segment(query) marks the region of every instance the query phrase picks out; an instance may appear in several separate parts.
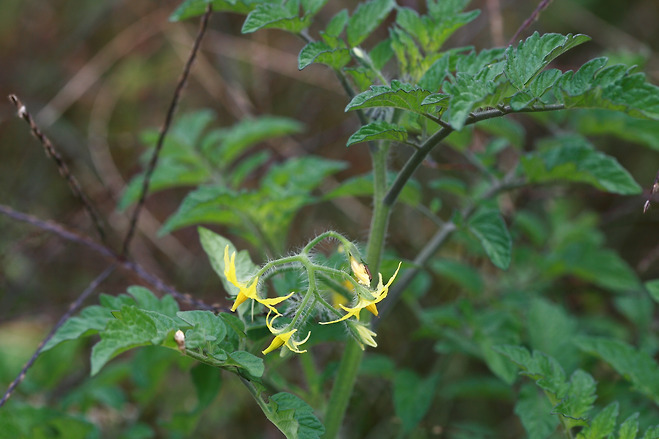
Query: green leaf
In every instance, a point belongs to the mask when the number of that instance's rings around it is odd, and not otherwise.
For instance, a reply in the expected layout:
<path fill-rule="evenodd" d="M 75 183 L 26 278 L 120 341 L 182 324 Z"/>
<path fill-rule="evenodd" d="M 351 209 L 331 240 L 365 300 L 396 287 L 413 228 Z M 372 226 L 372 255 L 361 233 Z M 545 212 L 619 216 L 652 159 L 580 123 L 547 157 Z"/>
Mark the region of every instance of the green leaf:
<path fill-rule="evenodd" d="M 616 65 L 605 68 L 606 58 L 596 58 L 583 65 L 576 73 L 568 72 L 561 77 L 554 88 L 554 92 L 559 102 L 563 103 L 568 108 L 597 108 L 621 111 L 635 117 L 659 120 L 659 87 L 648 83 L 644 75 L 640 73 L 633 73 L 623 65 Z"/>
<path fill-rule="evenodd" d="M 653 427 L 649 427 L 646 431 L 643 437 L 643 439 L 655 439 L 659 438 L 659 425 Z"/>
<path fill-rule="evenodd" d="M 507 269 L 510 263 L 512 248 L 512 241 L 504 220 L 496 210 L 482 209 L 471 217 L 468 223 L 469 230 L 478 238 L 486 253 L 494 265 L 502 269 Z"/>
<path fill-rule="evenodd" d="M 271 159 L 272 155 L 270 151 L 265 150 L 249 155 L 235 165 L 235 166 L 232 170 L 230 178 L 230 187 L 239 187 L 247 177 L 250 174 L 259 167 L 265 164 Z"/>
<path fill-rule="evenodd" d="M 577 333 L 577 326 L 575 321 L 567 315 L 566 311 L 561 307 L 539 298 L 531 301 L 529 308 L 528 306 L 527 324 L 531 347 L 534 349 L 541 351 L 557 359 L 558 362 L 570 370 L 575 364 L 578 352 L 572 341 L 573 336 Z"/>
<path fill-rule="evenodd" d="M 237 251 L 234 245 L 227 239 L 205 228 L 200 227 L 198 231 L 203 249 L 207 254 L 213 270 L 217 273 L 221 280 L 225 289 L 234 297 L 238 294 L 239 289 L 229 282 L 226 278 L 224 274 L 225 267 L 224 262 L 224 254 L 226 246 L 229 246 L 229 255 L 233 254 L 233 252 L 237 252 L 235 261 L 237 280 L 244 281 L 251 279 L 258 270 L 258 268 L 252 261 L 249 254 L 246 250 Z"/>
<path fill-rule="evenodd" d="M 327 25 L 324 31 L 325 35 L 332 37 L 338 38 L 345 28 L 346 24 L 348 23 L 349 15 L 348 11 L 345 9 L 343 9 L 334 15 Z"/>
<path fill-rule="evenodd" d="M 475 19 L 481 13 L 477 10 L 471 11 L 464 13 L 459 13 L 464 6 L 464 2 L 448 1 L 444 1 L 442 6 L 443 10 L 439 11 L 429 6 L 429 14 L 424 16 L 419 16 L 417 12 L 409 8 L 398 8 L 396 19 L 396 24 L 416 39 L 425 53 L 430 53 L 437 52 L 451 35 L 461 27 Z"/>
<path fill-rule="evenodd" d="M 287 439 L 319 439 L 325 431 L 324 427 L 314 414 L 312 408 L 304 401 L 296 396 L 289 393 L 281 392 L 270 397 L 270 401 L 268 406 L 271 410 L 265 413 L 269 420 L 281 431 L 285 434 Z"/>
<path fill-rule="evenodd" d="M 215 131 L 213 142 L 209 142 L 203 146 L 204 152 L 215 163 L 222 168 L 226 168 L 238 158 L 244 151 L 262 141 L 302 132 L 305 126 L 296 120 L 283 117 L 269 116 L 261 116 L 256 118 L 245 118 L 231 127 Z"/>
<path fill-rule="evenodd" d="M 124 351 L 140 346 L 152 344 L 153 339 L 158 336 L 158 331 L 154 322 L 146 312 L 133 306 L 123 306 L 121 311 L 113 313 L 117 319 L 109 321 L 105 329 L 101 334 L 101 340 L 93 347 L 91 357 L 91 375 L 97 374 L 104 365 L 110 360 Z"/>
<path fill-rule="evenodd" d="M 191 349 L 198 348 L 203 348 L 207 342 L 211 342 L 213 345 L 217 345 L 226 337 L 227 331 L 222 318 L 209 311 L 194 310 L 196 311 L 182 311 L 177 313 L 177 317 L 194 327 L 186 332 L 186 347 Z M 203 345 L 197 345 L 187 340 L 198 340 L 203 342 Z"/>
<path fill-rule="evenodd" d="M 584 351 L 594 355 L 600 358 L 612 366 L 616 371 L 633 384 L 634 388 L 651 399 L 656 403 L 659 403 L 659 366 L 648 353 L 634 349 L 633 347 L 622 341 L 597 337 L 577 337 L 575 341 L 578 347 Z"/>
<path fill-rule="evenodd" d="M 264 364 L 263 359 L 244 351 L 237 351 L 228 355 L 226 363 L 228 365 L 233 365 L 245 369 L 252 377 L 260 378 L 264 372 Z"/>
<path fill-rule="evenodd" d="M 310 15 L 306 15 L 300 19 L 299 14 L 300 0 L 285 0 L 282 4 L 272 3 L 260 3 L 251 11 L 245 20 L 242 29 L 242 33 L 250 33 L 261 29 L 274 28 L 284 30 L 293 33 L 299 33 L 310 25 Z"/>
<path fill-rule="evenodd" d="M 650 295 L 655 302 L 659 303 L 659 279 L 655 279 L 647 282 L 644 285 L 650 294 Z"/>
<path fill-rule="evenodd" d="M 613 158 L 595 150 L 586 140 L 580 137 L 564 137 L 544 143 L 538 152 L 529 154 L 521 159 L 523 169 L 529 181 L 533 183 L 538 183 L 550 181 L 567 181 L 587 183 L 597 188 L 608 192 L 628 195 L 641 193 L 642 189 L 634 180 L 632 176 Z"/>
<path fill-rule="evenodd" d="M 191 377 L 196 391 L 198 403 L 195 411 L 201 411 L 207 407 L 212 403 L 219 391 L 221 386 L 221 371 L 217 368 L 201 363 L 199 363 L 190 370 Z"/>
<path fill-rule="evenodd" d="M 548 393 L 554 404 L 564 398 L 569 388 L 564 371 L 555 359 L 539 351 L 534 351 L 532 356 L 528 350 L 519 346 L 503 345 L 492 348 L 496 351 L 507 357 L 524 370 L 523 375 L 526 375 L 535 380 L 537 385 Z"/>
<path fill-rule="evenodd" d="M 238 226 L 246 220 L 244 216 L 232 210 L 233 207 L 247 206 L 249 202 L 253 204 L 261 198 L 247 193 L 238 193 L 223 186 L 211 186 L 200 186 L 187 195 L 175 213 L 167 219 L 158 233 L 163 235 L 186 226 L 208 223 L 222 224 Z"/>
<path fill-rule="evenodd" d="M 100 306 L 90 306 L 81 310 L 80 315 L 70 318 L 61 326 L 50 340 L 43 347 L 42 352 L 49 350 L 61 343 L 70 340 L 74 340 L 97 333 L 105 328 L 107 324 L 113 317 L 110 309 Z"/>
<path fill-rule="evenodd" d="M 425 379 L 421 379 L 417 374 L 410 370 L 405 369 L 397 372 L 394 378 L 393 389 L 393 402 L 396 415 L 401 419 L 403 433 L 406 434 L 412 431 L 426 415 L 434 398 L 439 378 L 439 374 L 434 374 Z"/>
<path fill-rule="evenodd" d="M 324 42 L 322 41 L 315 41 L 307 44 L 301 51 L 298 57 L 298 68 L 301 70 L 314 63 L 318 63 L 327 65 L 337 70 L 340 69 L 350 62 L 351 58 L 349 49 L 345 48 L 333 48 Z"/>
<path fill-rule="evenodd" d="M 614 136 L 618 138 L 643 145 L 655 150 L 659 150 L 659 125 L 656 121 L 640 119 L 632 117 L 624 113 L 605 110 L 572 111 L 568 120 L 580 134 L 587 135 Z"/>
<path fill-rule="evenodd" d="M 621 424 L 618 435 L 618 439 L 635 439 L 637 435 L 639 428 L 639 413 L 634 413 Z"/>
<path fill-rule="evenodd" d="M 575 35 L 569 34 L 565 36 L 558 34 L 545 34 L 541 36 L 536 32 L 519 44 L 517 48 L 509 47 L 506 51 L 506 59 L 505 74 L 512 84 L 519 90 L 525 88 L 529 81 L 537 75 L 554 59 L 572 48 L 585 42 L 590 40 L 590 37 L 581 34 Z"/>
<path fill-rule="evenodd" d="M 259 3 L 263 0 L 185 0 L 179 6 L 171 15 L 169 18 L 170 21 L 178 21 L 201 15 L 205 12 L 207 4 L 211 3 L 214 12 L 226 11 L 247 14 Z"/>
<path fill-rule="evenodd" d="M 166 156 L 161 158 L 157 167 L 151 176 L 149 189 L 151 193 L 158 192 L 166 189 L 183 186 L 194 186 L 207 181 L 210 176 L 210 172 L 198 162 L 187 163 Z M 117 205 L 117 209 L 122 211 L 138 200 L 142 190 L 144 176 L 141 174 L 132 179 L 124 191 Z"/>
<path fill-rule="evenodd" d="M 381 23 L 395 6 L 394 0 L 371 0 L 364 3 L 360 3 L 353 15 L 350 18 L 347 25 L 347 40 L 350 47 L 355 47 L 365 40 Z"/>
<path fill-rule="evenodd" d="M 171 317 L 175 316 L 179 309 L 178 305 L 172 295 L 165 295 L 159 300 L 149 289 L 139 286 L 132 286 L 128 287 L 127 291 L 135 300 L 137 307 L 145 310 L 156 311 Z"/>
<path fill-rule="evenodd" d="M 572 375 L 570 381 L 570 386 L 567 392 L 567 396 L 563 399 L 554 407 L 553 411 L 564 417 L 563 422 L 570 428 L 589 425 L 586 417 L 593 408 L 593 404 L 596 399 L 596 383 L 592 376 L 583 370 L 577 369 Z"/>
<path fill-rule="evenodd" d="M 515 405 L 514 412 L 520 419 L 527 433 L 529 439 L 545 439 L 551 435 L 556 429 L 558 425 L 558 419 L 552 415 L 552 406 L 548 401 L 538 390 L 535 386 L 526 384 L 521 387 L 517 401 Z"/>
<path fill-rule="evenodd" d="M 484 106 L 491 107 L 498 105 L 507 94 L 508 84 L 502 81 L 504 63 L 501 59 L 504 52 L 500 49 L 483 50 L 479 53 L 473 52 L 466 54 L 455 54 L 456 62 L 456 71 L 455 76 L 444 82 L 443 91 L 449 94 L 449 114 L 448 121 L 456 130 L 460 130 L 464 125 L 466 120 L 473 109 Z"/>
<path fill-rule="evenodd" d="M 363 126 L 348 139 L 346 146 L 350 146 L 354 144 L 376 140 L 390 140 L 398 142 L 404 142 L 407 140 L 408 134 L 404 128 L 384 121 L 379 121 L 377 122 L 373 122 Z"/>
<path fill-rule="evenodd" d="M 341 197 L 354 197 L 358 196 L 365 197 L 373 195 L 373 173 L 366 174 L 350 178 L 342 182 L 341 185 L 326 194 L 322 199 L 329 200 Z M 417 180 L 410 180 L 404 187 L 399 197 L 399 201 L 414 207 L 418 205 L 421 201 L 421 187 Z M 391 184 L 397 175 L 394 171 L 387 174 L 387 183 Z"/>
<path fill-rule="evenodd" d="M 446 259 L 437 259 L 430 262 L 430 268 L 444 278 L 454 282 L 468 291 L 473 294 L 480 294 L 484 288 L 483 280 L 479 271 L 473 268 L 470 264 L 466 264 L 462 262 Z"/>
<path fill-rule="evenodd" d="M 618 402 L 617 401 L 608 405 L 595 416 L 588 427 L 584 428 L 584 430 L 578 434 L 577 439 L 601 439 L 608 438 L 614 431 L 619 410 Z"/>
<path fill-rule="evenodd" d="M 392 57 L 393 57 L 394 53 L 391 47 L 390 39 L 386 39 L 382 40 L 376 44 L 374 48 L 369 52 L 369 56 L 372 62 L 374 67 L 378 70 L 382 70 Z M 368 88 L 364 87 L 363 89 Z"/>
<path fill-rule="evenodd" d="M 371 86 L 371 89 L 355 96 L 346 107 L 345 111 L 367 108 L 378 107 L 391 107 L 403 109 L 421 114 L 425 114 L 428 109 L 423 106 L 423 102 L 426 97 L 431 94 L 430 91 L 405 83 L 395 80 L 391 82 L 391 86 Z"/>

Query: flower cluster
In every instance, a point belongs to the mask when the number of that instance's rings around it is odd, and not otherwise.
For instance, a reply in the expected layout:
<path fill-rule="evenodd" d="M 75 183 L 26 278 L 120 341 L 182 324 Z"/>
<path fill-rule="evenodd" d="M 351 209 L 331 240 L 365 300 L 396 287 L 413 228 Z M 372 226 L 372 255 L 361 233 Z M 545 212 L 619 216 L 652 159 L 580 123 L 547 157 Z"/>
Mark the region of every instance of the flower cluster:
<path fill-rule="evenodd" d="M 364 324 L 359 322 L 361 309 L 366 309 L 377 316 L 378 312 L 376 304 L 386 298 L 389 290 L 400 269 L 400 262 L 395 272 L 386 284 L 383 281 L 382 274 L 378 272 L 378 283 L 375 289 L 371 288 L 372 277 L 367 265 L 360 261 L 357 250 L 351 243 L 347 243 L 350 267 L 353 274 L 316 264 L 308 256 L 309 249 L 320 241 L 318 238 L 308 245 L 299 255 L 270 262 L 249 280 L 239 280 L 236 268 L 236 251 L 229 255 L 229 245 L 226 245 L 224 253 L 224 275 L 228 282 L 238 288 L 238 293 L 230 311 L 234 311 L 249 298 L 267 307 L 269 311 L 266 320 L 266 325 L 274 337 L 269 346 L 261 352 L 265 355 L 284 346 L 291 352 L 302 353 L 308 352 L 299 348 L 310 338 L 310 331 L 302 341 L 295 338 L 298 329 L 308 314 L 305 310 L 312 309 L 318 302 L 340 317 L 320 324 L 331 324 L 346 321 L 351 334 L 357 339 L 363 349 L 365 345 L 376 347 L 375 333 Z M 289 265 L 296 262 L 305 269 L 309 278 L 309 289 L 300 302 L 298 309 L 289 323 L 279 328 L 275 327 L 275 320 L 281 315 L 275 306 L 290 298 L 294 292 L 282 297 L 270 298 L 262 298 L 258 292 L 259 276 L 270 270 L 277 270 L 276 266 Z M 351 287 L 355 296 L 356 304 L 350 308 L 342 304 L 338 306 L 347 313 L 343 315 L 324 300 L 319 294 L 316 279 L 318 272 L 326 276 L 330 275 L 342 285 Z M 342 242 L 346 239 L 339 235 Z"/>

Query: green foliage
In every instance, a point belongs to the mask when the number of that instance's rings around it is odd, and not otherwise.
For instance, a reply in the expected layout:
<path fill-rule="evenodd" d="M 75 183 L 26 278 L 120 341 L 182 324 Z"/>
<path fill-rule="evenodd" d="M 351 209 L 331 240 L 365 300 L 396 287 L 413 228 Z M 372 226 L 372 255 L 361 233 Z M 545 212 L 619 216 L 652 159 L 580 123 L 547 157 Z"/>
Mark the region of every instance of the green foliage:
<path fill-rule="evenodd" d="M 325 431 L 323 426 L 313 413 L 313 411 L 309 405 L 299 398 L 289 393 L 282 392 L 272 396 L 268 405 L 269 410 L 265 412 L 267 417 L 285 434 L 288 439 L 319 439 Z"/>
<path fill-rule="evenodd" d="M 402 430 L 403 434 L 407 434 L 412 431 L 427 413 L 435 396 L 439 375 L 435 374 L 425 379 L 423 379 L 411 370 L 401 370 L 396 373 L 393 385 L 393 401 L 396 414 L 402 421 Z"/>
<path fill-rule="evenodd" d="M 521 161 L 521 166 L 529 181 L 535 183 L 555 181 L 567 181 L 588 183 L 601 190 L 626 195 L 639 194 L 642 188 L 636 183 L 631 175 L 613 158 L 595 150 L 589 142 L 581 137 L 561 137 L 541 142 L 537 151 L 526 155 Z"/>
<path fill-rule="evenodd" d="M 494 265 L 502 269 L 507 269 L 511 260 L 511 251 L 512 243 L 511 238 L 505 223 L 497 211 L 489 210 L 481 210 L 472 216 L 468 223 L 469 230 L 479 239 L 487 255 Z"/>
<path fill-rule="evenodd" d="M 408 134 L 406 130 L 399 126 L 382 121 L 379 121 L 363 126 L 348 139 L 346 146 L 350 146 L 358 143 L 379 140 L 390 140 L 403 143 L 407 140 Z"/>
<path fill-rule="evenodd" d="M 615 370 L 632 384 L 635 389 L 654 401 L 659 403 L 659 366 L 648 353 L 634 349 L 633 347 L 622 341 L 598 337 L 579 337 L 576 341 L 577 346 L 584 351 L 597 356 L 612 366 Z"/>
<path fill-rule="evenodd" d="M 204 412 L 240 424 L 245 403 L 215 405 L 223 387 L 238 401 L 242 394 L 229 386 L 242 384 L 266 417 L 288 438 L 335 438 L 349 401 L 349 437 L 383 437 L 378 416 L 397 419 L 398 436 L 429 437 L 434 433 L 423 421 L 438 407 L 443 433 L 456 438 L 498 437 L 515 433 L 501 430 L 501 416 L 514 411 L 529 438 L 633 438 L 656 439 L 659 427 L 650 427 L 659 399 L 659 367 L 654 359 L 659 341 L 651 329 L 655 302 L 659 302 L 659 281 L 642 282 L 600 227 L 589 202 L 564 189 L 577 183 L 591 186 L 579 190 L 621 197 L 641 194 L 641 187 L 622 165 L 632 162 L 616 147 L 604 154 L 588 136 L 610 136 L 658 149 L 659 89 L 633 68 L 609 63 L 604 57 L 587 60 L 574 71 L 563 71 L 560 57 L 591 38 L 580 34 L 536 33 L 506 48 L 445 47 L 450 37 L 479 16 L 479 10 L 465 11 L 468 0 L 427 0 L 422 13 L 391 0 L 369 0 L 317 20 L 328 0 L 184 0 L 169 18 L 175 22 L 200 15 L 208 8 L 244 15 L 243 34 L 274 28 L 301 38 L 297 68 L 318 64 L 328 67 L 346 90 L 345 111 L 357 115 L 361 125 L 346 141 L 348 157 L 370 154 L 371 164 L 307 154 L 293 157 L 271 146 L 280 138 L 303 133 L 303 124 L 288 118 L 262 115 L 216 129 L 212 110 L 186 112 L 176 119 L 164 143 L 150 185 L 150 192 L 184 188 L 187 195 L 159 231 L 165 234 L 196 225 L 202 247 L 221 284 L 217 298 L 234 304 L 237 313 L 182 310 L 170 295 L 159 299 L 145 287 L 130 287 L 127 294 L 107 295 L 66 322 L 43 348 L 54 356 L 62 343 L 98 336 L 91 352 L 91 384 L 71 393 L 61 409 L 37 409 L 19 403 L 0 415 L 0 425 L 14 437 L 99 437 L 98 427 L 71 412 L 88 413 L 98 405 L 124 410 L 129 403 L 139 406 L 140 418 L 126 425 L 115 437 L 153 437 L 161 432 L 147 423 L 159 397 L 177 383 L 168 379 L 173 369 L 188 369 L 193 402 L 157 424 L 173 437 L 195 436 Z M 350 233 L 323 232 L 295 251 L 313 225 L 295 218 L 316 219 L 308 208 L 324 202 L 322 227 L 347 227 Z M 117 207 L 123 211 L 139 200 L 144 182 L 144 172 L 130 181 Z M 140 161 L 146 168 L 160 134 L 152 129 L 141 136 L 147 149 Z M 372 214 L 366 239 L 367 223 L 344 225 L 353 207 Z M 381 395 L 381 380 L 393 382 L 392 401 L 369 404 Z M 259 90 L 244 94 L 263 97 L 268 88 L 256 77 Z M 328 341 L 336 342 L 320 355 L 317 346 Z M 364 250 L 346 236 L 365 238 Z M 534 117 L 503 118 L 514 113 L 534 113 Z M 221 236 L 201 224 L 221 227 Z M 240 76 L 250 77 L 249 68 L 241 66 Z M 326 187 L 328 176 L 342 180 Z M 358 343 L 343 347 L 348 335 Z M 603 369 L 589 355 L 611 366 Z M 539 139 L 538 133 L 553 133 L 551 138 Z M 359 347 L 369 350 L 363 363 Z M 265 107 L 280 108 L 276 98 Z M 380 318 L 371 326 L 369 313 Z M 381 355 L 370 355 L 379 343 Z M 340 351 L 342 364 L 332 361 Z M 281 349 L 280 359 L 269 353 Z M 331 396 L 325 391 L 335 382 Z"/>

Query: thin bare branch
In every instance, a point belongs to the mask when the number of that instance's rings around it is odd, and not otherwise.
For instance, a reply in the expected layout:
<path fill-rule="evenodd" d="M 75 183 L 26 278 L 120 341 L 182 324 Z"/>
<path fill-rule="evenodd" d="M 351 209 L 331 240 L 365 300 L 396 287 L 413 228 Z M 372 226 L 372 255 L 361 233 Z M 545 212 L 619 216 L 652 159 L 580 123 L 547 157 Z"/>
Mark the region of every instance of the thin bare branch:
<path fill-rule="evenodd" d="M 147 271 L 137 263 L 126 260 L 109 248 L 96 242 L 89 238 L 78 234 L 54 222 L 42 220 L 33 216 L 17 211 L 5 205 L 0 205 L 0 213 L 9 217 L 32 225 L 38 228 L 55 234 L 63 239 L 81 244 L 106 257 L 110 258 L 112 262 L 122 267 L 131 271 L 143 280 L 165 294 L 169 294 L 179 301 L 193 306 L 199 309 L 210 310 L 214 312 L 227 311 L 229 310 L 216 304 L 209 305 L 202 301 L 193 297 L 189 294 L 180 292 L 166 283 L 155 275 Z"/>
<path fill-rule="evenodd" d="M 532 13 L 522 24 L 517 30 L 514 35 L 509 41 L 508 45 L 514 44 L 521 33 L 525 31 L 533 22 L 537 20 L 541 12 L 545 9 L 551 4 L 552 0 L 542 0 L 537 7 Z"/>
<path fill-rule="evenodd" d="M 151 177 L 157 165 L 158 159 L 166 136 L 169 129 L 183 89 L 185 85 L 205 31 L 212 11 L 211 5 L 209 4 L 201 21 L 199 30 L 188 59 L 175 89 L 174 94 L 166 115 L 165 121 L 160 130 L 159 136 L 152 156 L 145 173 L 139 200 L 133 212 L 130 222 L 128 231 L 123 242 L 121 254 L 122 256 L 127 254 L 135 231 L 137 221 L 146 199 L 149 189 Z"/>
<path fill-rule="evenodd" d="M 12 94 L 7 97 L 16 106 L 18 116 L 27 122 L 30 127 L 32 133 L 40 142 L 47 156 L 51 158 L 55 163 L 61 176 L 66 180 L 74 196 L 80 201 L 90 217 L 101 240 L 105 243 L 105 233 L 100 219 L 90 200 L 83 191 L 79 183 L 70 171 L 63 159 L 56 149 L 51 141 L 40 130 L 30 113 L 25 106 L 16 95 Z"/>
<path fill-rule="evenodd" d="M 23 381 L 28 371 L 41 353 L 43 348 L 52 338 L 58 329 L 81 307 L 83 303 L 98 287 L 114 270 L 117 267 L 113 265 L 103 271 L 100 275 L 96 277 L 80 295 L 69 307 L 67 311 L 59 320 L 56 325 L 52 328 L 48 334 L 41 342 L 32 356 L 23 367 L 19 374 L 9 386 L 3 397 L 0 401 L 0 408 L 4 405 L 11 396 L 16 387 Z"/>

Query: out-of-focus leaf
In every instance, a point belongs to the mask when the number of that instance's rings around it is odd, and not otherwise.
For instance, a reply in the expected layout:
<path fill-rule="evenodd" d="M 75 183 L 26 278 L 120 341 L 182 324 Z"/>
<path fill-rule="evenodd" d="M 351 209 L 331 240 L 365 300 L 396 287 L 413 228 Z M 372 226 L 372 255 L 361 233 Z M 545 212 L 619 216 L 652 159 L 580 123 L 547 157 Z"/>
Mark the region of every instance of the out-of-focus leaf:
<path fill-rule="evenodd" d="M 312 16 L 315 11 L 309 14 L 305 13 L 303 17 L 299 17 L 300 0 L 288 0 L 281 3 L 259 3 L 249 14 L 245 20 L 242 29 L 242 33 L 250 33 L 261 29 L 274 28 L 284 30 L 293 33 L 299 33 L 310 25 Z M 310 2 L 302 0 L 302 6 Z"/>
<path fill-rule="evenodd" d="M 512 241 L 506 225 L 498 211 L 492 210 L 482 209 L 471 217 L 468 223 L 469 230 L 478 238 L 486 253 L 494 265 L 502 269 L 507 269 L 510 263 L 512 248 Z"/>
<path fill-rule="evenodd" d="M 659 150 L 659 124 L 655 121 L 635 118 L 620 112 L 605 110 L 583 110 L 572 112 L 568 120 L 581 134 L 590 135 L 614 136 L 620 139 L 637 143 L 648 147 L 654 150 Z"/>
<path fill-rule="evenodd" d="M 582 370 L 578 369 L 571 376 L 569 389 L 565 398 L 560 401 L 553 409 L 554 412 L 564 417 L 563 421 L 569 428 L 588 425 L 587 416 L 593 408 L 593 404 L 596 399 L 596 383 L 592 376 Z"/>
<path fill-rule="evenodd" d="M 556 416 L 552 415 L 552 407 L 547 398 L 542 395 L 536 387 L 532 385 L 526 384 L 521 387 L 517 402 L 514 409 L 515 414 L 519 417 L 527 433 L 529 439 L 545 439 L 549 437 L 552 432 L 556 430 L 559 422 Z"/>
<path fill-rule="evenodd" d="M 600 439 L 609 438 L 615 428 L 619 411 L 619 405 L 617 401 L 608 405 L 597 414 L 592 420 L 589 426 L 584 428 L 578 435 L 576 439 Z"/>
<path fill-rule="evenodd" d="M 637 435 L 639 428 L 639 413 L 634 413 L 625 420 L 620 426 L 618 436 L 619 439 L 635 439 Z"/>
<path fill-rule="evenodd" d="M 347 40 L 350 47 L 354 47 L 358 45 L 368 37 L 379 25 L 386 17 L 395 5 L 394 0 L 371 0 L 364 3 L 360 3 L 353 15 L 350 18 L 347 25 Z"/>
<path fill-rule="evenodd" d="M 532 153 L 522 158 L 522 167 L 530 182 L 564 181 L 583 182 L 609 192 L 628 195 L 641 193 L 641 187 L 635 182 L 633 178 L 614 158 L 597 151 L 584 139 L 580 137 L 563 137 L 545 143 L 539 152 Z"/>
<path fill-rule="evenodd" d="M 234 296 L 238 294 L 239 289 L 227 280 L 224 274 L 225 267 L 224 262 L 224 254 L 226 246 L 229 246 L 229 257 L 235 252 L 238 252 L 235 259 L 236 273 L 238 281 L 246 281 L 252 278 L 254 274 L 258 271 L 258 267 L 254 264 L 246 250 L 237 251 L 234 245 L 227 239 L 201 226 L 198 230 L 202 246 L 208 257 L 213 269 L 219 276 L 226 291 Z"/>
<path fill-rule="evenodd" d="M 394 378 L 393 391 L 393 401 L 396 414 L 402 421 L 402 431 L 407 434 L 414 429 L 425 416 L 434 398 L 439 379 L 439 375 L 435 374 L 425 379 L 420 378 L 417 374 L 410 370 L 405 369 L 397 372 Z"/>
<path fill-rule="evenodd" d="M 197 404 L 196 411 L 200 411 L 209 406 L 220 390 L 221 384 L 221 371 L 214 367 L 201 363 L 199 363 L 190 370 L 190 374 L 197 393 Z"/>
<path fill-rule="evenodd" d="M 637 350 L 623 341 L 598 337 L 579 337 L 574 340 L 578 347 L 584 351 L 597 356 L 612 366 L 616 371 L 633 384 L 634 388 L 659 404 L 659 367 L 652 357 L 645 352 Z"/>
<path fill-rule="evenodd" d="M 214 12 L 226 11 L 247 14 L 263 0 L 184 0 L 179 6 L 170 16 L 170 21 L 179 21 L 196 16 L 202 15 L 205 11 L 208 3 L 211 3 Z"/>
<path fill-rule="evenodd" d="M 343 182 L 337 187 L 325 195 L 323 199 L 327 200 L 340 197 L 361 196 L 372 196 L 373 192 L 373 174 L 369 173 L 364 175 L 353 177 Z M 398 200 L 411 206 L 417 206 L 421 200 L 421 187 L 417 180 L 410 180 L 403 189 Z M 392 183 L 397 174 L 392 172 L 387 175 L 388 184 Z"/>
<path fill-rule="evenodd" d="M 104 329 L 108 322 L 113 318 L 110 309 L 100 306 L 90 306 L 83 309 L 78 316 L 70 318 L 61 326 L 50 340 L 46 344 L 43 348 L 42 352 L 49 350 L 64 341 L 73 340 L 96 333 Z"/>
<path fill-rule="evenodd" d="M 483 281 L 479 272 L 470 265 L 457 261 L 446 259 L 440 259 L 438 260 L 433 260 L 430 264 L 431 269 L 442 276 L 456 283 L 470 292 L 476 294 L 480 294 L 483 290 Z"/>

